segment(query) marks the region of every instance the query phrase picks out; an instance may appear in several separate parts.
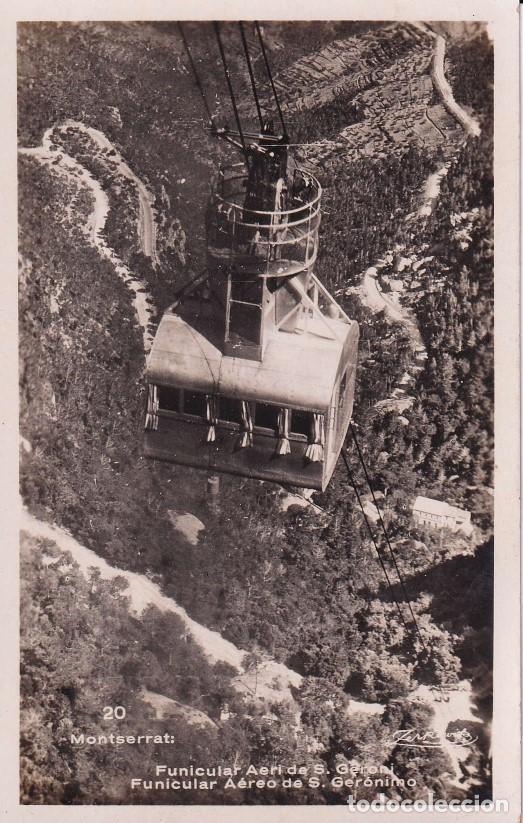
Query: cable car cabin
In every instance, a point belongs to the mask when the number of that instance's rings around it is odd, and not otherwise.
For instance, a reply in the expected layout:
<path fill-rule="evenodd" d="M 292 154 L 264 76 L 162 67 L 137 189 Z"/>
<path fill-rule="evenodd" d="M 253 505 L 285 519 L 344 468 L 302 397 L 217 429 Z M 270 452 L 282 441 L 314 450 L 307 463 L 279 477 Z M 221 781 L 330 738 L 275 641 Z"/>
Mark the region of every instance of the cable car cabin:
<path fill-rule="evenodd" d="M 271 212 L 255 207 L 243 163 L 221 169 L 212 192 L 207 218 L 209 276 L 204 287 L 170 307 L 161 320 L 147 363 L 148 398 L 145 426 L 145 454 L 150 457 L 220 472 L 226 472 L 322 490 L 326 487 L 334 469 L 352 414 L 359 332 L 357 322 L 350 320 L 312 272 L 318 251 L 321 187 L 313 175 L 297 170 L 288 182 L 278 181 Z"/>

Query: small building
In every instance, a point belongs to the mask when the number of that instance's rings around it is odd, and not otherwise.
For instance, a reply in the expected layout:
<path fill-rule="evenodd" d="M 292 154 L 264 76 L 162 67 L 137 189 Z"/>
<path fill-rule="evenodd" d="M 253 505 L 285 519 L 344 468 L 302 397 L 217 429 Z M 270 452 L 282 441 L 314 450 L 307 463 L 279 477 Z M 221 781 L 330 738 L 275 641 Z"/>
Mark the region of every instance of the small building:
<path fill-rule="evenodd" d="M 413 507 L 413 519 L 417 524 L 437 528 L 447 528 L 453 531 L 462 531 L 468 535 L 472 532 L 471 516 L 470 512 L 451 505 L 446 502 L 436 500 L 422 496 L 418 496 L 414 502 Z"/>

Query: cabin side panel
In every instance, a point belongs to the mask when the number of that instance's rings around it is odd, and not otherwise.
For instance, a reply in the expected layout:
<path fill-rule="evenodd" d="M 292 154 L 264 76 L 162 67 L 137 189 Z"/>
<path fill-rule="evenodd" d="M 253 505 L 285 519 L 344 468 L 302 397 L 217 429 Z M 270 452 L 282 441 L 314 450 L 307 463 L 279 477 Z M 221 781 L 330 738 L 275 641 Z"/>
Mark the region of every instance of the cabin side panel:
<path fill-rule="evenodd" d="M 276 453 L 276 439 L 273 433 L 254 432 L 252 447 L 240 448 L 241 432 L 217 425 L 215 442 L 206 442 L 207 427 L 201 423 L 177 418 L 161 418 L 157 430 L 144 432 L 144 454 L 150 457 L 214 471 L 222 471 L 255 478 L 321 490 L 323 462 L 309 462 L 305 455 L 307 444 L 306 440 L 291 440 L 291 452 L 282 456 Z"/>

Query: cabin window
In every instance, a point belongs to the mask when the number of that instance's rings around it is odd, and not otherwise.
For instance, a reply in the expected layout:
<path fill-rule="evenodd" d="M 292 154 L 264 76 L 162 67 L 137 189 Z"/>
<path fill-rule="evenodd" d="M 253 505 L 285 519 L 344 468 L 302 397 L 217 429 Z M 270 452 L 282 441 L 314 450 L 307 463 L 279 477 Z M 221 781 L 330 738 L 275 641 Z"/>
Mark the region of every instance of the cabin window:
<path fill-rule="evenodd" d="M 176 412 L 180 412 L 183 408 L 183 394 L 181 390 L 177 388 L 161 386 L 158 386 L 158 398 L 160 411 L 161 410 Z"/>
<path fill-rule="evenodd" d="M 219 401 L 219 411 L 218 416 L 219 420 L 229 422 L 240 424 L 242 423 L 241 405 L 241 401 L 234 399 L 220 396 Z"/>
<path fill-rule="evenodd" d="M 262 403 L 256 403 L 255 412 L 255 424 L 256 426 L 276 431 L 278 426 L 278 415 L 280 410 L 279 407 Z"/>
<path fill-rule="evenodd" d="M 312 414 L 309 412 L 298 410 L 293 410 L 291 414 L 291 434 L 299 434 L 308 437 L 310 436 L 312 421 Z"/>
<path fill-rule="evenodd" d="M 183 412 L 187 414 L 200 417 L 204 417 L 206 408 L 205 401 L 205 394 L 203 393 L 184 390 L 183 395 Z"/>
<path fill-rule="evenodd" d="M 340 382 L 339 393 L 340 405 L 341 407 L 344 403 L 347 385 L 347 369 L 344 373 Z"/>
<path fill-rule="evenodd" d="M 201 418 L 206 416 L 206 394 L 168 386 L 157 386 L 157 403 L 159 412 L 174 413 L 183 413 L 192 416 Z"/>
<path fill-rule="evenodd" d="M 342 413 L 344 408 L 346 399 L 347 381 L 347 371 L 346 369 L 339 383 L 337 401 L 337 406 L 333 409 L 333 428 L 335 424 L 334 418 Z M 342 417 L 339 417 L 340 422 L 341 421 Z"/>

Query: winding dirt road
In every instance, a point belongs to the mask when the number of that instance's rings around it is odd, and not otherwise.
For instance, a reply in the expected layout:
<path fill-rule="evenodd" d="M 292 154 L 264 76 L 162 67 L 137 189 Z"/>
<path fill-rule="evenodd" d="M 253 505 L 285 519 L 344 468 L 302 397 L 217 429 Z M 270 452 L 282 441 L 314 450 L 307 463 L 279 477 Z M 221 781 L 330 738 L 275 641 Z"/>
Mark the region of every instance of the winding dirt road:
<path fill-rule="evenodd" d="M 239 648 L 221 636 L 219 632 L 209 629 L 192 619 L 183 607 L 179 606 L 175 600 L 163 594 L 159 586 L 144 575 L 114 567 L 94 552 L 80 544 L 68 531 L 37 519 L 22 505 L 20 521 L 20 529 L 32 537 L 52 541 L 61 551 L 69 552 L 84 574 L 91 568 L 97 569 L 105 581 L 120 577 L 126 581 L 127 587 L 124 593 L 130 599 L 130 608 L 138 617 L 150 604 L 162 611 L 176 614 L 183 622 L 188 632 L 212 664 L 223 660 L 239 672 L 232 684 L 239 693 L 248 693 L 250 697 L 269 702 L 293 701 L 292 689 L 301 686 L 302 676 L 282 664 L 270 659 L 263 660 L 253 669 L 245 670 L 244 663 L 248 652 Z"/>
<path fill-rule="evenodd" d="M 152 336 L 149 330 L 149 325 L 152 319 L 151 298 L 147 292 L 144 283 L 136 277 L 105 242 L 102 234 L 109 211 L 109 203 L 107 195 L 99 183 L 84 166 L 64 152 L 53 140 L 54 127 L 50 127 L 44 134 L 41 146 L 32 148 L 20 148 L 19 153 L 23 155 L 33 157 L 43 164 L 48 166 L 56 173 L 63 173 L 76 184 L 85 186 L 91 193 L 94 204 L 84 228 L 85 233 L 91 244 L 95 246 L 101 255 L 110 261 L 118 275 L 133 293 L 133 302 L 139 324 L 142 329 L 145 352 L 148 352 L 152 344 Z"/>
<path fill-rule="evenodd" d="M 156 222 L 153 204 L 155 199 L 143 182 L 130 168 L 124 159 L 104 133 L 92 127 L 88 127 L 80 121 L 68 120 L 57 131 L 73 128 L 88 135 L 101 151 L 111 155 L 111 161 L 118 167 L 118 173 L 129 180 L 137 187 L 139 201 L 138 233 L 142 253 L 150 258 L 155 266 L 159 264 L 156 241 L 157 241 Z"/>
<path fill-rule="evenodd" d="M 479 136 L 481 130 L 477 121 L 466 112 L 455 100 L 452 89 L 445 75 L 444 65 L 446 46 L 446 41 L 444 37 L 438 34 L 436 38 L 431 73 L 432 80 L 435 88 L 440 95 L 442 99 L 443 104 L 451 115 L 457 120 L 465 131 L 470 135 L 475 137 Z"/>
<path fill-rule="evenodd" d="M 418 216 L 423 217 L 428 217 L 432 212 L 434 203 L 439 196 L 441 184 L 443 177 L 447 175 L 451 164 L 447 162 L 440 168 L 428 176 L 425 182 L 422 200 L 422 202 L 418 210 Z"/>
<path fill-rule="evenodd" d="M 466 728 L 467 724 L 480 722 L 475 713 L 476 708 L 470 682 L 462 679 L 457 685 L 455 689 L 446 693 L 443 701 L 441 693 L 425 685 L 421 685 L 412 693 L 411 697 L 430 705 L 434 712 L 432 727 L 436 733 L 442 749 L 448 756 L 457 777 L 452 781 L 455 786 L 466 790 L 475 785 L 476 774 L 473 767 L 469 768 L 470 773 L 467 778 L 463 779 L 461 766 L 466 762 L 471 753 L 471 747 L 467 745 L 462 745 L 447 737 L 447 731 L 449 724 L 458 722 Z"/>
<path fill-rule="evenodd" d="M 20 527 L 33 536 L 52 540 L 60 549 L 70 552 L 83 571 L 96 567 L 106 580 L 120 575 L 126 580 L 132 609 L 140 614 L 150 603 L 165 611 L 175 613 L 181 618 L 197 644 L 211 661 L 224 660 L 240 672 L 235 688 L 242 692 L 247 688 L 244 681 L 249 675 L 243 669 L 243 661 L 247 652 L 238 648 L 215 631 L 210 630 L 190 618 L 185 610 L 172 599 L 164 595 L 156 584 L 143 575 L 118 569 L 82 545 L 67 531 L 37 519 L 23 507 Z M 65 153 L 53 140 L 54 126 L 45 132 L 41 146 L 32 148 L 19 148 L 19 154 L 33 157 L 74 182 L 88 188 L 94 200 L 94 207 L 84 227 L 85 234 L 102 255 L 112 263 L 116 273 L 133 293 L 133 300 L 138 320 L 143 331 L 144 351 L 149 351 L 152 341 L 149 325 L 152 313 L 143 283 L 135 278 L 114 252 L 104 241 L 102 235 L 109 211 L 109 201 L 99 182 L 77 161 Z M 300 675 L 276 661 L 268 659 L 260 663 L 256 672 L 256 694 L 270 701 L 293 700 L 291 688 L 299 688 L 302 679 Z M 112 146 L 102 134 L 73 121 L 67 121 L 64 127 L 71 126 L 95 133 L 99 144 L 112 151 Z M 144 210 L 144 225 L 154 226 L 152 211 Z"/>
<path fill-rule="evenodd" d="M 70 552 L 74 560 L 85 574 L 91 567 L 99 570 L 103 579 L 110 580 L 120 576 L 129 584 L 124 594 L 129 597 L 132 611 L 139 615 L 151 604 L 162 611 L 174 613 L 179 616 L 194 639 L 212 662 L 224 661 L 237 669 L 242 669 L 242 663 L 245 652 L 239 649 L 216 632 L 210 630 L 191 619 L 185 610 L 172 599 L 163 594 L 158 586 L 145 576 L 129 571 L 124 571 L 112 566 L 94 552 L 83 546 L 67 531 L 57 526 L 53 526 L 37 519 L 22 507 L 20 525 L 22 530 L 33 537 L 50 540 L 57 545 L 60 550 Z"/>
<path fill-rule="evenodd" d="M 195 641 L 211 661 L 225 661 L 242 673 L 241 677 L 245 680 L 244 663 L 246 652 L 225 639 L 220 634 L 197 623 L 172 599 L 163 594 L 158 586 L 145 576 L 113 567 L 92 551 L 83 546 L 67 531 L 39 520 L 22 507 L 21 528 L 31 536 L 50 540 L 62 550 L 69 552 L 84 572 L 93 567 L 98 569 L 105 580 L 123 576 L 129 586 L 126 593 L 129 597 L 132 610 L 139 614 L 151 603 L 161 610 L 178 615 Z M 94 207 L 84 228 L 89 240 L 114 267 L 116 273 L 133 293 L 133 300 L 138 320 L 142 328 L 145 352 L 149 350 L 152 340 L 149 330 L 151 311 L 143 283 L 134 276 L 102 238 L 109 210 L 108 198 L 98 181 L 80 164 L 53 142 L 53 128 L 46 130 L 41 147 L 20 149 L 20 153 L 33 157 L 88 188 L 94 200 Z M 139 199 L 138 233 L 142 250 L 157 266 L 156 227 L 152 197 L 144 184 L 133 172 L 103 133 L 76 121 L 69 120 L 59 128 L 74 128 L 87 134 L 102 151 L 110 154 L 120 173 L 136 186 Z M 470 135 L 477 136 L 480 132 L 478 124 L 456 102 L 444 73 L 445 39 L 440 35 L 436 35 L 432 72 L 433 82 L 447 109 Z M 363 279 L 363 290 L 372 308 L 386 308 L 389 315 L 407 328 L 415 349 L 419 353 L 425 350 L 416 322 L 405 309 L 392 302 L 378 288 L 376 268 L 366 270 Z M 270 684 L 277 676 L 282 681 L 278 691 L 280 699 L 291 695 L 291 687 L 300 687 L 301 676 L 276 661 L 266 661 L 262 665 L 263 674 L 255 677 L 261 689 L 274 698 Z M 439 711 L 434 721 L 434 728 L 443 732 L 447 724 Z M 424 701 L 430 702 L 429 696 L 418 694 Z M 458 758 L 454 752 L 453 763 L 459 765 Z M 452 707 L 448 706 L 449 714 L 455 714 Z M 460 705 L 459 715 L 463 716 L 463 706 Z"/>
<path fill-rule="evenodd" d="M 425 348 L 416 320 L 406 308 L 393 301 L 380 289 L 377 277 L 377 267 L 372 267 L 365 271 L 363 279 L 363 288 L 366 298 L 366 304 L 375 311 L 377 311 L 385 309 L 388 316 L 395 321 L 402 324 L 408 331 L 414 350 L 418 352 L 424 352 Z"/>
<path fill-rule="evenodd" d="M 441 742 L 441 747 L 448 756 L 456 775 L 453 784 L 465 790 L 475 785 L 475 776 L 473 768 L 468 778 L 460 781 L 461 767 L 470 756 L 470 747 L 455 744 L 447 738 L 447 729 L 450 722 L 477 722 L 471 682 L 464 680 L 458 684 L 457 689 L 447 693 L 445 701 L 441 700 L 441 693 L 424 686 L 419 686 L 410 696 L 431 706 L 434 712 L 432 727 Z M 426 356 L 426 351 L 416 319 L 410 311 L 384 294 L 379 286 L 378 272 L 382 265 L 378 263 L 364 271 L 361 287 L 357 290 L 363 303 L 374 311 L 385 310 L 390 318 L 402 324 L 408 331 L 419 364 Z M 455 102 L 452 90 L 444 74 L 444 65 L 446 42 L 444 37 L 431 32 L 435 39 L 435 45 L 432 68 L 433 83 L 447 109 L 458 121 L 468 134 L 477 137 L 481 132 L 477 122 Z M 427 177 L 424 185 L 420 204 L 417 214 L 418 218 L 429 217 L 440 192 L 441 179 L 448 173 L 449 162 Z M 412 398 L 396 399 L 390 398 L 380 403 L 395 403 L 397 411 L 402 413 L 404 409 L 401 404 Z M 372 704 L 373 712 L 378 704 Z"/>

